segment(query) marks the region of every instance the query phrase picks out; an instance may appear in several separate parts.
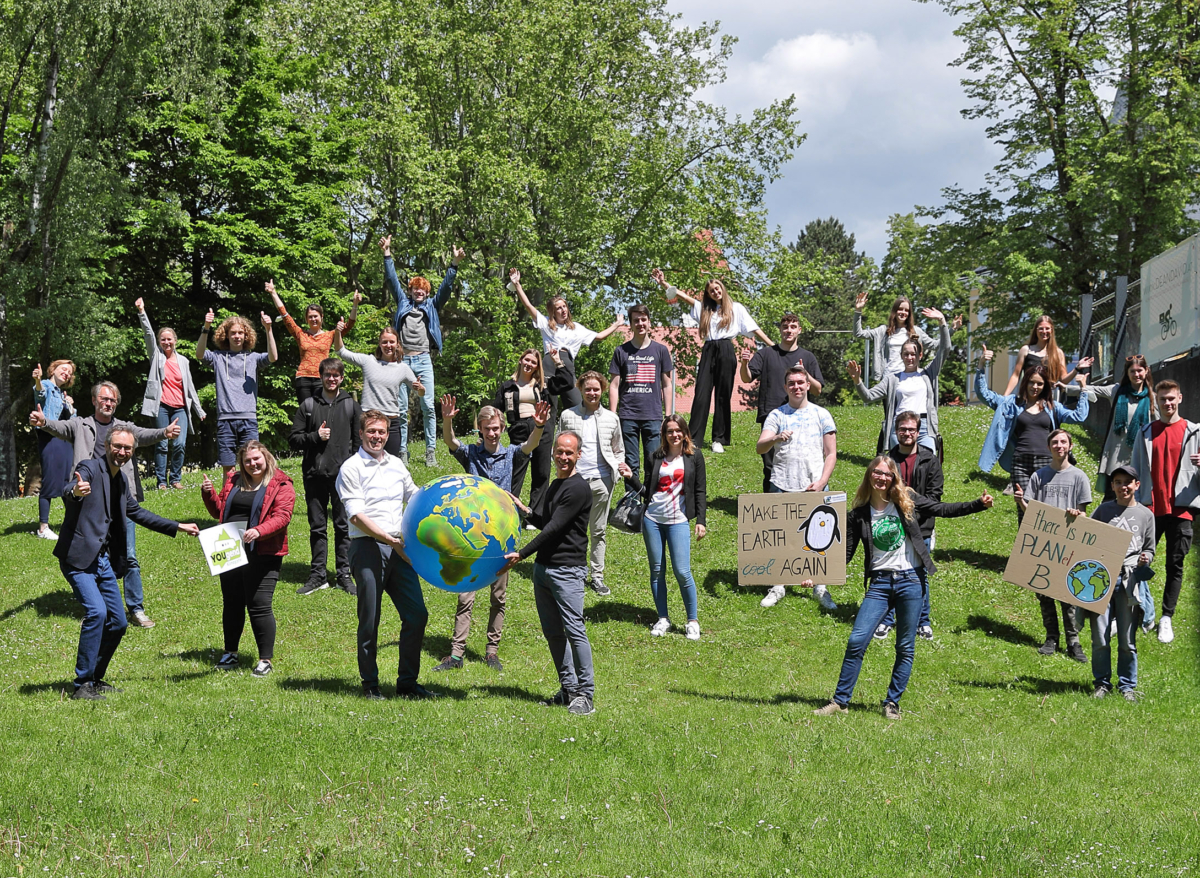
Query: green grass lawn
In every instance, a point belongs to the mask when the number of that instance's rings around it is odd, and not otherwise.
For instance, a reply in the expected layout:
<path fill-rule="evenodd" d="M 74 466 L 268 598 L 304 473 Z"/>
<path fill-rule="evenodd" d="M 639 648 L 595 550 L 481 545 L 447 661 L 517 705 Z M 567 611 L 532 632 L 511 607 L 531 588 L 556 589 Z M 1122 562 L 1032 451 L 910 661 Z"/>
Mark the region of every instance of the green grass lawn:
<path fill-rule="evenodd" d="M 901 722 L 887 723 L 878 711 L 894 659 L 893 640 L 871 646 L 849 716 L 822 719 L 811 715 L 831 695 L 862 586 L 860 554 L 831 614 L 794 592 L 771 611 L 758 606 L 764 591 L 735 586 L 735 496 L 761 486 L 752 415 L 736 415 L 733 447 L 709 461 L 709 537 L 692 549 L 703 641 L 648 636 L 654 616 L 641 537 L 609 532 L 609 598 L 587 597 L 587 619 L 597 667 L 597 713 L 585 719 L 537 704 L 558 688 L 532 603 L 528 564 L 512 576 L 500 675 L 482 665 L 487 600 L 479 601 L 465 670 L 435 675 L 428 670 L 447 652 L 455 597 L 426 586 L 431 618 L 421 680 L 449 694 L 435 703 L 367 702 L 358 697 L 354 600 L 334 590 L 298 597 L 309 557 L 303 509 L 298 507 L 275 609 L 280 622 L 274 674 L 264 680 L 212 669 L 221 644 L 219 589 L 192 540 L 139 532 L 138 545 L 153 630 L 129 629 L 108 676 L 125 691 L 101 704 L 73 703 L 62 696 L 72 674 L 80 614 L 47 543 L 33 538 L 36 500 L 0 503 L 0 537 L 5 565 L 0 623 L 0 875 L 275 875 L 330 874 L 518 876 L 799 875 L 1180 875 L 1200 867 L 1196 565 L 1190 562 L 1172 646 L 1139 640 L 1141 704 L 1092 700 L 1090 667 L 1034 653 L 1043 633 L 1035 598 L 999 578 L 1016 530 L 1013 500 L 999 495 L 1004 481 L 973 468 L 991 411 L 943 408 L 949 501 L 995 493 L 995 510 L 939 524 L 932 593 L 935 641 L 920 642 Z M 880 409 L 833 409 L 842 450 L 833 487 L 853 492 L 874 449 Z M 208 524 L 194 475 L 190 491 L 148 497 L 154 512 Z M 381 635 L 383 680 L 394 670 L 398 618 L 386 604 Z M 1094 445 L 1076 445 L 1081 466 L 1094 474 Z M 682 606 L 672 580 L 671 611 L 682 622 Z M 1162 561 L 1151 587 L 1161 600 Z M 255 657 L 248 628 L 242 658 Z M 299 483 L 298 460 L 284 466 Z M 415 463 L 419 483 L 431 474 Z"/>

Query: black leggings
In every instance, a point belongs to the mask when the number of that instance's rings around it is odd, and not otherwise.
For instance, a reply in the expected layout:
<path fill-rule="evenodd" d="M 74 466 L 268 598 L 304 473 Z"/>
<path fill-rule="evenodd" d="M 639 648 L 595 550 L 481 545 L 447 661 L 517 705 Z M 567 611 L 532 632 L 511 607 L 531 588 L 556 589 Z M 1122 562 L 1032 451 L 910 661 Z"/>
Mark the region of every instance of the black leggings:
<path fill-rule="evenodd" d="M 523 489 L 526 470 L 532 465 L 531 485 L 529 506 L 536 510 L 548 486 L 552 467 L 552 453 L 555 428 L 555 414 L 553 411 L 544 428 L 540 442 L 530 457 L 514 457 L 512 477 L 512 492 L 519 497 Z M 519 447 L 528 439 L 535 427 L 533 418 L 525 418 L 509 427 L 508 434 L 510 444 Z"/>
<path fill-rule="evenodd" d="M 697 447 L 701 446 L 708 422 L 710 399 L 715 390 L 712 435 L 712 443 L 730 444 L 731 434 L 731 403 L 737 359 L 733 343 L 730 339 L 705 341 L 696 373 L 695 391 L 689 423 L 692 440 Z"/>
<path fill-rule="evenodd" d="M 389 425 L 388 437 L 385 444 L 385 452 L 394 456 L 400 457 L 402 448 L 401 441 L 401 417 L 398 416 L 394 417 L 389 417 L 388 421 Z"/>
<path fill-rule="evenodd" d="M 225 652 L 237 652 L 247 614 L 255 638 L 260 659 L 272 660 L 276 634 L 276 620 L 273 613 L 272 600 L 281 569 L 282 557 L 250 554 L 248 565 L 220 575 L 223 604 L 222 620 Z"/>
<path fill-rule="evenodd" d="M 296 376 L 293 380 L 294 387 L 296 391 L 298 403 L 302 404 L 306 399 L 318 396 L 322 393 L 323 387 L 322 380 L 318 377 L 308 377 Z"/>

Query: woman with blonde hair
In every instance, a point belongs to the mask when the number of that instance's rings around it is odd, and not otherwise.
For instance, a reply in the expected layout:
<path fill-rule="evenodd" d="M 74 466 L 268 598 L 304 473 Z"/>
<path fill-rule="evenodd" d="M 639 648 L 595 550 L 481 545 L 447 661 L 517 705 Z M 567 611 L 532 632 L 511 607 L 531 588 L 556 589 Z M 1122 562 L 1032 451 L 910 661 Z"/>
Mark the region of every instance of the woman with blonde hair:
<path fill-rule="evenodd" d="M 522 288 L 520 271 L 514 268 L 510 270 L 510 288 L 515 292 L 543 339 L 543 369 L 548 377 L 552 377 L 557 367 L 555 362 L 550 356 L 551 349 L 556 349 L 561 361 L 576 374 L 575 359 L 582 348 L 607 338 L 625 323 L 620 316 L 609 326 L 603 330 L 596 332 L 573 320 L 566 299 L 560 295 L 554 295 L 547 300 L 544 314 L 535 308 Z M 574 384 L 560 393 L 561 410 L 578 405 L 582 402 L 581 392 Z"/>
<path fill-rule="evenodd" d="M 217 433 L 218 461 L 227 476 L 233 470 L 236 460 L 235 450 L 258 437 L 257 412 L 258 386 L 258 369 L 277 361 L 278 353 L 272 329 L 274 321 L 266 312 L 259 313 L 267 338 L 267 353 L 254 353 L 258 335 L 250 321 L 237 315 L 225 319 L 211 335 L 216 349 L 208 347 L 208 341 L 215 315 L 211 307 L 206 314 L 204 325 L 196 346 L 196 358 L 214 368 L 218 414 Z"/>
<path fill-rule="evenodd" d="M 543 401 L 550 402 L 553 396 L 561 393 L 574 384 L 574 371 L 553 347 L 549 354 L 556 367 L 555 374 L 548 379 L 543 370 L 542 356 L 535 348 L 527 348 L 522 352 L 513 375 L 499 386 L 493 405 L 505 415 L 510 445 L 522 446 L 537 427 L 534 417 L 537 404 Z M 513 461 L 511 493 L 519 497 L 522 492 L 526 469 L 532 464 L 530 507 L 535 509 L 549 483 L 554 421 L 553 415 L 545 425 L 541 440 L 530 458 Z"/>
<path fill-rule="evenodd" d="M 666 292 L 668 302 L 674 304 L 681 300 L 691 306 L 691 316 L 697 322 L 703 346 L 697 368 L 693 401 L 690 416 L 690 433 L 694 444 L 701 445 L 707 428 L 711 397 L 715 405 L 711 446 L 714 453 L 723 453 L 731 438 L 731 400 L 737 363 L 737 356 L 733 340 L 741 336 L 756 337 L 769 347 L 775 343 L 758 326 L 743 305 L 734 301 L 721 280 L 712 277 L 707 281 L 699 299 L 667 283 L 661 269 L 653 269 L 651 276 Z"/>
<path fill-rule="evenodd" d="M 888 374 L 898 374 L 906 369 L 901 354 L 901 346 L 912 338 L 919 341 L 922 354 L 930 353 L 939 347 L 939 340 L 932 338 L 914 322 L 914 310 L 910 300 L 904 296 L 897 297 L 892 304 L 887 323 L 868 329 L 863 328 L 862 313 L 868 298 L 868 293 L 864 291 L 856 295 L 854 304 L 855 312 L 854 333 L 856 337 L 871 339 L 872 373 L 874 382 L 882 382 Z"/>
<path fill-rule="evenodd" d="M 960 503 L 933 501 L 905 486 L 895 462 L 885 454 L 872 459 L 855 495 L 846 522 L 846 558 L 849 563 L 861 543 L 864 550 L 864 577 L 867 581 L 867 591 L 857 613 L 849 639 L 834 696 L 829 703 L 813 712 L 823 716 L 846 713 L 866 651 L 877 627 L 889 609 L 894 610 L 897 624 L 896 655 L 889 688 L 882 708 L 886 719 L 900 719 L 899 701 L 906 688 L 912 670 L 918 622 L 927 585 L 926 576 L 937 571 L 920 530 L 919 517 L 958 517 L 977 513 L 992 507 L 992 497 L 985 492 L 979 500 Z M 812 587 L 810 579 L 801 585 Z"/>
<path fill-rule="evenodd" d="M 364 411 L 376 410 L 387 416 L 389 426 L 385 452 L 403 458 L 407 454 L 403 445 L 403 431 L 404 415 L 401 410 L 400 399 L 403 391 L 410 389 L 420 398 L 424 397 L 426 389 L 414 371 L 406 362 L 398 331 L 389 324 L 380 331 L 377 346 L 373 354 L 364 354 L 351 351 L 344 346 L 343 335 L 348 329 L 346 321 L 340 319 L 333 333 L 332 346 L 340 359 L 359 367 L 363 373 L 363 389 L 360 404 Z"/>
<path fill-rule="evenodd" d="M 35 536 L 49 540 L 57 540 L 57 535 L 48 527 L 51 498 L 62 497 L 71 482 L 74 465 L 74 452 L 71 444 L 43 430 L 36 430 L 42 474 L 39 495 L 39 526 Z M 74 385 L 76 375 L 75 364 L 66 358 L 52 361 L 48 370 L 49 378 L 42 378 L 43 373 L 39 363 L 32 372 L 35 404 L 40 407 L 47 420 L 66 420 L 75 416 L 72 399 L 65 391 Z"/>
<path fill-rule="evenodd" d="M 262 442 L 252 440 L 237 450 L 238 470 L 227 473 L 222 491 L 217 493 L 211 480 L 205 475 L 201 490 L 203 502 L 211 515 L 223 524 L 242 523 L 245 528 L 242 538 L 249 564 L 220 575 L 223 604 L 224 651 L 215 666 L 222 670 L 235 670 L 239 665 L 239 643 L 248 614 L 260 658 L 252 673 L 259 678 L 271 673 L 276 632 L 272 601 L 283 559 L 288 553 L 287 530 L 295 505 L 295 490 L 291 478 L 278 468 L 274 457 Z"/>
<path fill-rule="evenodd" d="M 157 428 L 165 428 L 174 421 L 180 422 L 181 432 L 175 439 L 161 439 L 156 447 L 155 468 L 158 489 L 182 488 L 182 472 L 188 433 L 196 433 L 195 420 L 205 418 L 190 371 L 190 361 L 177 351 L 177 334 L 172 327 L 162 326 L 155 335 L 142 298 L 138 298 L 135 303 L 150 365 L 142 408 L 142 415 L 155 419 Z"/>

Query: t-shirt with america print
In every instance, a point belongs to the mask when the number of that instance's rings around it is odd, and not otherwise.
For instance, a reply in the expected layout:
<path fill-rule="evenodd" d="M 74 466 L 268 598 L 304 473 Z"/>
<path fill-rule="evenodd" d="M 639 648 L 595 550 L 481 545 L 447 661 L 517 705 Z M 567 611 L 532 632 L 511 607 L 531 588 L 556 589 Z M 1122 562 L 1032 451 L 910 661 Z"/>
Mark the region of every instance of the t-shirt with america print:
<path fill-rule="evenodd" d="M 669 349 L 661 343 L 653 340 L 644 348 L 638 348 L 631 340 L 615 349 L 610 368 L 610 375 L 620 377 L 617 415 L 623 420 L 660 421 L 663 417 L 662 394 L 662 375 L 673 373 L 673 361 Z"/>

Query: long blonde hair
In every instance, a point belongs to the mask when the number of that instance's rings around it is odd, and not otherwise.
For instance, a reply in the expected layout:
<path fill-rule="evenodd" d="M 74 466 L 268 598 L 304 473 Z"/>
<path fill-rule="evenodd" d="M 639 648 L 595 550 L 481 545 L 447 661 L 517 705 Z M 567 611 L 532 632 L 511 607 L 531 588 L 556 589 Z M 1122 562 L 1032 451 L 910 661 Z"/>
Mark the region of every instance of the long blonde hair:
<path fill-rule="evenodd" d="M 720 329 L 727 329 L 733 318 L 733 302 L 724 283 L 716 278 L 711 278 L 704 286 L 701 300 L 702 304 L 699 322 L 699 328 L 701 339 L 707 339 L 711 319 L 713 312 L 720 310 L 720 317 L 718 323 Z M 709 295 L 709 288 L 713 285 L 719 286 L 723 294 L 720 303 L 716 303 Z"/>
<path fill-rule="evenodd" d="M 1057 344 L 1053 320 L 1047 315 L 1043 314 L 1036 320 L 1027 345 L 1031 349 L 1035 349 L 1040 342 L 1037 331 L 1039 326 L 1046 322 L 1050 327 L 1050 333 L 1045 350 L 1042 355 L 1044 364 L 1047 370 L 1049 384 L 1053 385 L 1063 380 L 1066 374 L 1065 367 L 1065 358 Z"/>
<path fill-rule="evenodd" d="M 895 505 L 904 519 L 913 519 L 914 505 L 910 490 L 904 483 L 895 462 L 887 455 L 879 455 L 869 463 L 852 502 L 852 508 L 858 508 L 869 503 L 872 493 L 871 474 L 878 464 L 885 462 L 893 478 L 885 496 L 887 500 Z"/>
<path fill-rule="evenodd" d="M 244 469 L 244 458 L 246 453 L 251 450 L 257 449 L 261 451 L 266 463 L 266 468 L 260 486 L 264 486 L 268 484 L 278 469 L 276 459 L 268 448 L 258 440 L 251 440 L 237 450 L 237 461 L 239 472 L 234 483 L 236 487 L 249 490 L 250 485 Z"/>
<path fill-rule="evenodd" d="M 533 373 L 534 381 L 539 388 L 544 390 L 545 386 L 545 378 L 541 353 L 533 348 L 526 348 L 518 358 L 518 365 L 512 376 L 512 380 L 519 381 L 521 373 L 520 362 L 527 354 L 534 354 L 537 360 L 537 365 Z"/>
<path fill-rule="evenodd" d="M 555 332 L 560 325 L 564 325 L 572 331 L 576 328 L 571 316 L 570 307 L 565 297 L 559 295 L 551 297 L 546 303 L 547 321 L 551 332 Z M 557 301 L 562 302 L 567 311 L 567 319 L 565 324 L 558 324 L 553 317 L 554 306 Z"/>

